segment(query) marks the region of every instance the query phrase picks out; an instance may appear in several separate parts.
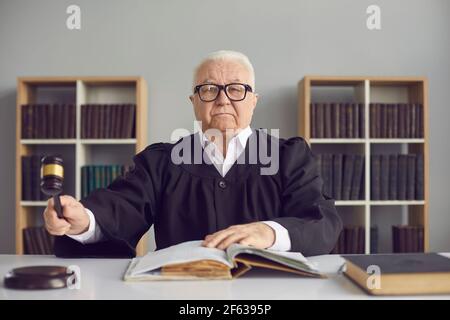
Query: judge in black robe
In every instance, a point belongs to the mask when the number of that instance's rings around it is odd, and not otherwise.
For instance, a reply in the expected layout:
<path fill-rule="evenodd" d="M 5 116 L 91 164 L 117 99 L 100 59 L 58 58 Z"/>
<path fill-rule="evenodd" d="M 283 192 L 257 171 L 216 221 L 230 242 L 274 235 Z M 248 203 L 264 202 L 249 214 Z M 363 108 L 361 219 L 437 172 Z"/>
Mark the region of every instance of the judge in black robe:
<path fill-rule="evenodd" d="M 107 188 L 97 190 L 80 202 L 94 213 L 96 220 L 106 239 L 100 243 L 82 244 L 65 236 L 56 238 L 55 253 L 60 256 L 83 255 L 102 255 L 133 256 L 138 240 L 154 224 L 157 250 L 186 241 L 203 239 L 206 235 L 226 228 L 232 225 L 269 220 L 277 222 L 288 230 L 291 243 L 291 251 L 302 252 L 305 256 L 329 253 L 333 248 L 342 227 L 341 221 L 336 211 L 333 200 L 322 194 L 323 183 L 314 157 L 304 139 L 297 137 L 286 140 L 280 139 L 278 144 L 279 152 L 279 171 L 273 175 L 261 175 L 261 168 L 265 166 L 259 161 L 255 164 L 234 164 L 225 177 L 221 176 L 212 164 L 207 164 L 203 159 L 201 164 L 174 164 L 171 160 L 171 152 L 175 145 L 182 143 L 191 143 L 195 149 L 194 141 L 199 138 L 194 134 L 179 141 L 175 144 L 163 143 L 153 144 L 134 157 L 134 168 L 124 176 L 117 179 Z M 249 139 L 277 139 L 259 130 L 254 130 Z M 242 157 L 250 158 L 249 150 L 252 143 L 248 142 Z"/>
<path fill-rule="evenodd" d="M 198 164 L 191 158 L 202 151 L 197 134 L 190 135 L 173 144 L 159 143 L 151 145 L 135 156 L 133 169 L 124 176 L 119 178 L 106 188 L 97 190 L 81 201 L 82 205 L 93 212 L 96 223 L 103 233 L 103 240 L 96 243 L 82 244 L 67 236 L 57 237 L 55 243 L 55 254 L 61 256 L 134 256 L 138 240 L 154 225 L 157 250 L 186 241 L 218 238 L 223 231 L 238 225 L 263 225 L 258 221 L 272 221 L 287 229 L 290 241 L 290 250 L 300 252 L 307 256 L 330 253 L 343 226 L 336 210 L 333 200 L 323 194 L 323 183 L 315 160 L 305 140 L 299 137 L 288 139 L 279 139 L 259 130 L 253 130 L 245 149 L 238 160 L 223 178 L 213 165 L 206 163 L 203 156 Z M 247 58 L 238 53 L 219 52 L 201 64 L 196 71 L 194 93 L 190 98 L 193 104 L 197 120 L 202 121 L 202 132 L 212 128 L 224 132 L 229 129 L 245 128 L 249 125 L 258 96 L 253 92 L 254 84 L 253 70 Z M 273 155 L 278 169 L 272 174 L 262 174 L 261 170 L 269 165 L 261 158 L 260 154 Z M 174 148 L 190 146 L 192 151 L 185 158 L 187 149 L 182 148 L 183 159 L 192 159 L 175 164 L 172 152 Z M 223 143 L 223 150 L 225 155 L 227 143 Z M 267 150 L 260 150 L 265 145 Z"/>

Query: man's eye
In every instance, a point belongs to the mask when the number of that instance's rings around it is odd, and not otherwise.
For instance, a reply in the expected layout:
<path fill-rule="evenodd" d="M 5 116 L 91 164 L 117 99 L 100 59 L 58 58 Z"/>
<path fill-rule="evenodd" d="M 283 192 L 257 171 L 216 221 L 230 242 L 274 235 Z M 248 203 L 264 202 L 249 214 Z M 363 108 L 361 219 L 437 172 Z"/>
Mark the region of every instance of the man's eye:
<path fill-rule="evenodd" d="M 203 92 L 210 92 L 215 91 L 217 90 L 215 86 L 203 86 L 202 89 Z"/>
<path fill-rule="evenodd" d="M 244 88 L 240 86 L 232 86 L 228 88 L 228 91 L 232 93 L 236 93 L 244 91 Z"/>

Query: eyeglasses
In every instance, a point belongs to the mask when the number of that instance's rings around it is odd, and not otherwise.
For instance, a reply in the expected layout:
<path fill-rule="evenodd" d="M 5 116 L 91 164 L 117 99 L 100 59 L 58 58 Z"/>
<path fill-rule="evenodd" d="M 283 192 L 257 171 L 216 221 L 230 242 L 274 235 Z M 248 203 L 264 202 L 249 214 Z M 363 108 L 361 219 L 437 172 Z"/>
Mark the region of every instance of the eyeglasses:
<path fill-rule="evenodd" d="M 223 90 L 228 98 L 232 101 L 241 101 L 245 99 L 247 92 L 253 92 L 253 91 L 250 85 L 239 83 L 231 83 L 226 85 L 208 84 L 203 84 L 195 86 L 194 90 L 194 94 L 198 92 L 200 99 L 204 102 L 210 102 L 216 100 L 219 95 L 221 90 Z"/>

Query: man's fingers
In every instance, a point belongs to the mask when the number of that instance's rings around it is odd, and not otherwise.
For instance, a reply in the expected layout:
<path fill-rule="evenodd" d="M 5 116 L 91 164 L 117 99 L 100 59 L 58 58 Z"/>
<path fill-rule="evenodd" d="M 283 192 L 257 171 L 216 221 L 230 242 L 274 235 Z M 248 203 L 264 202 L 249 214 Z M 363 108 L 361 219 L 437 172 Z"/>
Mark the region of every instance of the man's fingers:
<path fill-rule="evenodd" d="M 220 249 L 224 250 L 230 246 L 231 244 L 236 243 L 243 239 L 247 237 L 247 233 L 237 232 L 230 235 L 224 239 L 218 244 L 217 248 Z"/>
<path fill-rule="evenodd" d="M 47 230 L 50 234 L 58 236 L 65 235 L 70 229 L 70 225 L 68 226 L 59 228 L 55 228 L 47 227 Z"/>
<path fill-rule="evenodd" d="M 57 214 L 55 210 L 47 208 L 44 214 L 44 218 L 47 226 L 53 229 L 65 227 L 69 226 L 70 228 L 70 224 L 64 219 L 57 218 Z"/>
<path fill-rule="evenodd" d="M 249 236 L 245 237 L 245 238 L 240 240 L 239 243 L 240 244 L 244 245 L 245 246 L 251 246 L 252 244 L 252 238 Z"/>
<path fill-rule="evenodd" d="M 232 230 L 228 228 L 228 229 L 223 230 L 215 233 L 212 235 L 210 239 L 204 242 L 204 245 L 208 247 L 215 247 L 225 238 L 234 233 L 235 233 L 235 230 Z"/>

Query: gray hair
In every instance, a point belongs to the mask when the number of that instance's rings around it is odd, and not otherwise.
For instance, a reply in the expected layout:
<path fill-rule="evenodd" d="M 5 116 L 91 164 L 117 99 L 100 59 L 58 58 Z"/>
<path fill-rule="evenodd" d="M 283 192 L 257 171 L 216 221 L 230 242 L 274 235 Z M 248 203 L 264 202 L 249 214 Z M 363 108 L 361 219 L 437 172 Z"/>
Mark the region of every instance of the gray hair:
<path fill-rule="evenodd" d="M 195 86 L 195 79 L 201 66 L 205 63 L 211 61 L 216 61 L 220 60 L 233 61 L 239 63 L 243 66 L 246 67 L 250 74 L 250 79 L 251 83 L 250 84 L 255 92 L 255 76 L 254 69 L 248 57 L 244 54 L 240 52 L 228 50 L 220 50 L 211 53 L 204 57 L 197 66 L 194 70 L 193 86 Z"/>

